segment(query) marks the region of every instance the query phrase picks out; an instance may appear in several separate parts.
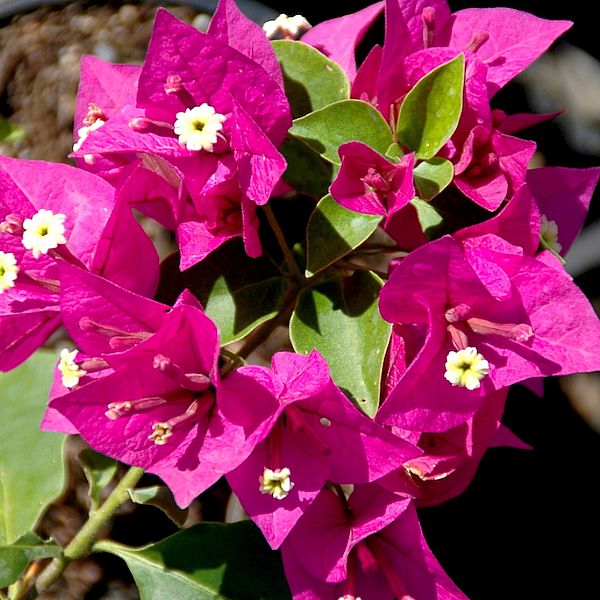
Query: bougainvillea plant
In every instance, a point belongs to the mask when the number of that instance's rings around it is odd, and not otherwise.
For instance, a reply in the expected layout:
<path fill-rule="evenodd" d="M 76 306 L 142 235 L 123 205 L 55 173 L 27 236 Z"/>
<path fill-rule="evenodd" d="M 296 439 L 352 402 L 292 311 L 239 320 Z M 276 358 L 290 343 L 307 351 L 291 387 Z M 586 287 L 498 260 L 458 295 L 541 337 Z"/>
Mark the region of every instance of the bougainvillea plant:
<path fill-rule="evenodd" d="M 571 25 L 510 9 L 463 9 L 452 15 L 444 0 L 388 0 L 311 28 L 301 17 L 281 17 L 262 28 L 248 20 L 231 0 L 221 0 L 206 33 L 159 9 L 144 65 L 114 65 L 90 56 L 83 59 L 74 128 L 73 167 L 0 157 L 0 347 L 4 419 L 13 425 L 0 443 L 0 491 L 6 505 L 0 525 L 0 586 L 14 600 L 44 592 L 71 562 L 97 551 L 113 552 L 127 561 L 143 599 L 200 598 L 330 600 L 465 599 L 435 558 L 421 531 L 416 508 L 444 502 L 465 490 L 487 448 L 501 442 L 524 447 L 500 422 L 509 386 L 553 375 L 600 370 L 600 323 L 592 307 L 564 270 L 563 256 L 581 228 L 600 169 L 530 168 L 536 145 L 516 134 L 547 117 L 530 114 L 509 115 L 491 105 L 496 93 L 545 51 Z M 43 508 L 58 492 L 54 479 L 29 483 L 27 503 L 15 490 L 20 460 L 48 461 L 48 472 L 59 471 L 63 434 L 78 434 L 95 452 L 84 460 L 92 502 L 87 523 L 64 548 L 31 533 Z M 169 492 L 182 510 L 218 481 L 230 491 L 235 523 L 199 523 L 143 549 L 95 539 L 125 499 L 144 502 Z M 14 443 L 23 419 L 40 418 L 14 382 L 51 367 L 55 374 L 34 449 Z M 173 232 L 178 251 L 161 262 L 133 211 Z M 354 51 L 378 18 L 385 18 L 385 38 L 358 64 Z M 163 485 L 135 489 L 145 471 L 159 477 Z M 116 461 L 131 467 L 109 494 Z"/>

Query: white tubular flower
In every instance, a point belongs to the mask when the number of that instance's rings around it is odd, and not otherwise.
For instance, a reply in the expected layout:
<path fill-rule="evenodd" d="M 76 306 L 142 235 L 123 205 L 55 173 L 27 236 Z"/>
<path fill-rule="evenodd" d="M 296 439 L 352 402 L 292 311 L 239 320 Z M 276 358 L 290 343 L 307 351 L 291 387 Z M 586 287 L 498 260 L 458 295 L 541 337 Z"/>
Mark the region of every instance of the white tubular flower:
<path fill-rule="evenodd" d="M 444 376 L 453 386 L 465 387 L 469 390 L 479 389 L 481 380 L 489 373 L 489 364 L 477 350 L 475 347 L 468 347 L 457 352 L 453 351 L 448 353 L 445 365 L 446 370 Z"/>
<path fill-rule="evenodd" d="M 9 289 L 14 287 L 19 269 L 17 265 L 16 259 L 13 253 L 6 253 L 0 250 L 0 294 Z"/>
<path fill-rule="evenodd" d="M 68 388 L 72 388 L 78 385 L 80 378 L 84 376 L 87 372 L 79 367 L 75 362 L 75 357 L 79 354 L 77 350 L 70 351 L 66 348 L 61 350 L 58 368 L 62 376 L 62 384 Z"/>
<path fill-rule="evenodd" d="M 260 488 L 260 493 L 272 495 L 275 499 L 280 500 L 284 499 L 289 493 L 294 486 L 294 484 L 291 480 L 291 473 L 290 469 L 285 467 L 281 469 L 272 470 L 265 467 L 263 473 L 259 478 Z"/>
<path fill-rule="evenodd" d="M 23 230 L 22 243 L 25 248 L 32 251 L 34 258 L 39 258 L 41 254 L 47 254 L 50 249 L 58 248 L 58 245 L 66 243 L 64 222 L 67 217 L 63 214 L 54 214 L 51 210 L 41 209 L 30 219 L 25 219 L 23 223 Z"/>
<path fill-rule="evenodd" d="M 78 131 L 78 139 L 73 146 L 73 151 L 76 152 L 79 150 L 91 132 L 98 129 L 105 124 L 105 120 L 98 118 L 90 125 L 82 127 Z"/>
<path fill-rule="evenodd" d="M 562 246 L 558 241 L 558 224 L 553 220 L 548 220 L 546 216 L 542 214 L 541 216 L 540 231 L 540 236 L 542 241 L 542 245 L 558 254 L 562 251 Z"/>
<path fill-rule="evenodd" d="M 263 29 L 266 35 L 270 39 L 298 39 L 302 34 L 311 29 L 310 23 L 301 15 L 297 15 L 290 17 L 284 14 L 280 14 L 275 20 L 264 22 Z"/>
<path fill-rule="evenodd" d="M 217 134 L 223 129 L 223 122 L 227 119 L 224 115 L 217 113 L 213 107 L 205 103 L 185 111 L 177 113 L 174 128 L 175 134 L 179 136 L 179 143 L 185 146 L 188 150 L 197 151 L 204 150 L 212 153 L 214 145 L 217 143 Z"/>

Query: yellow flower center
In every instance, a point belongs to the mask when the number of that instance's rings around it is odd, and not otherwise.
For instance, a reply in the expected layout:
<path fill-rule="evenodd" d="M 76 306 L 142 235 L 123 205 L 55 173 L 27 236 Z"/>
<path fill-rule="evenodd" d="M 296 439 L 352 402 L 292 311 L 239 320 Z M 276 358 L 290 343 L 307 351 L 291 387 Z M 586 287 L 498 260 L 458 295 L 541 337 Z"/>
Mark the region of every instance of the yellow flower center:
<path fill-rule="evenodd" d="M 205 103 L 185 111 L 177 113 L 174 127 L 174 131 L 178 138 L 179 142 L 189 150 L 196 151 L 204 150 L 209 152 L 213 151 L 214 146 L 217 142 L 218 134 L 223 129 L 223 122 L 227 119 L 224 115 L 217 113 L 213 107 Z"/>
<path fill-rule="evenodd" d="M 54 214 L 51 210 L 41 209 L 30 219 L 23 220 L 23 230 L 22 243 L 25 248 L 32 251 L 34 258 L 38 258 L 43 254 L 47 254 L 50 249 L 58 248 L 58 245 L 66 243 L 64 222 L 67 217 L 63 214 Z"/>
<path fill-rule="evenodd" d="M 285 467 L 281 469 L 272 470 L 265 467 L 263 473 L 259 478 L 260 492 L 264 494 L 271 494 L 275 499 L 280 500 L 284 499 L 289 493 L 294 486 L 294 484 L 291 480 L 291 473 L 290 469 Z"/>
<path fill-rule="evenodd" d="M 452 351 L 448 353 L 445 365 L 446 370 L 444 376 L 453 386 L 465 387 L 469 390 L 479 389 L 481 380 L 489 373 L 489 364 L 477 350 L 475 347 L 467 347 L 456 352 Z"/>
<path fill-rule="evenodd" d="M 16 259 L 13 253 L 6 253 L 0 250 L 0 294 L 9 289 L 14 287 L 19 269 L 16 265 Z"/>

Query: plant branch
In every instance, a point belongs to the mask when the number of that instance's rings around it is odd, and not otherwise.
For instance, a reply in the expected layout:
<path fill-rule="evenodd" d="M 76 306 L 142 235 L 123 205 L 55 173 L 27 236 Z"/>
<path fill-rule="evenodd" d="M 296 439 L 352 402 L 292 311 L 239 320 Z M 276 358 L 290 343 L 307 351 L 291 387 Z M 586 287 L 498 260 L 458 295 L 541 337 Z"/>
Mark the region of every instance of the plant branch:
<path fill-rule="evenodd" d="M 143 469 L 139 467 L 131 467 L 98 510 L 89 516 L 88 520 L 77 534 L 65 548 L 61 556 L 53 559 L 36 580 L 36 588 L 38 595 L 44 591 L 58 579 L 70 562 L 87 556 L 90 552 L 94 539 L 104 524 L 108 522 L 120 506 L 129 498 L 128 491 L 136 485 L 144 473 Z"/>
<path fill-rule="evenodd" d="M 275 317 L 270 320 L 265 322 L 255 329 L 247 336 L 243 345 L 236 353 L 239 357 L 244 359 L 255 349 L 267 339 L 277 326 L 284 324 L 288 320 L 292 313 L 299 293 L 302 288 L 292 287 L 288 292 L 282 308 Z"/>
<path fill-rule="evenodd" d="M 368 271 L 374 273 L 383 279 L 387 279 L 389 275 L 387 272 L 381 271 L 367 265 L 363 265 L 357 264 L 347 260 L 339 260 L 337 263 L 339 266 L 357 271 Z"/>
<path fill-rule="evenodd" d="M 286 241 L 282 230 L 270 206 L 266 205 L 263 208 L 264 213 L 276 237 L 278 243 L 283 253 L 285 261 L 292 277 L 299 282 L 304 282 L 305 278 L 300 271 L 291 251 Z"/>

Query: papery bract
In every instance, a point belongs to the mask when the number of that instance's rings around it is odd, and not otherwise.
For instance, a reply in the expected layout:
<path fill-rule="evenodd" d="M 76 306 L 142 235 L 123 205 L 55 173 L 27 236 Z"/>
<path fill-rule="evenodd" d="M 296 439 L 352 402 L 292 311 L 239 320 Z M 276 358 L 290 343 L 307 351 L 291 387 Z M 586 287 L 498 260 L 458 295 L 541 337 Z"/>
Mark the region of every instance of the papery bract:
<path fill-rule="evenodd" d="M 218 370 L 219 342 L 216 327 L 189 292 L 182 294 L 173 308 L 141 298 L 98 277 L 66 265 L 62 307 L 66 321 L 83 351 L 99 366 L 93 376 L 83 375 L 77 387 L 70 391 L 56 383 L 43 428 L 76 431 L 95 449 L 128 464 L 139 466 L 160 476 L 169 486 L 180 506 L 187 506 L 196 496 L 245 459 L 251 449 L 244 426 L 224 417 L 218 405 L 220 379 Z"/>
<path fill-rule="evenodd" d="M 326 361 L 314 350 L 308 357 L 289 353 L 279 353 L 274 356 L 272 370 L 251 366 L 242 368 L 223 382 L 223 397 L 232 396 L 229 411 L 234 411 L 233 402 L 243 388 L 253 391 L 251 404 L 263 417 L 263 440 L 253 451 L 249 458 L 228 476 L 228 481 L 249 515 L 259 525 L 272 547 L 278 547 L 308 506 L 319 493 L 326 481 L 337 483 L 362 483 L 376 479 L 420 453 L 415 447 L 381 428 L 357 410 L 331 380 Z M 260 491 L 259 479 L 265 468 L 273 470 L 289 469 L 293 486 L 285 497 L 279 498 Z"/>
<path fill-rule="evenodd" d="M 415 251 L 396 268 L 381 292 L 380 309 L 385 320 L 397 323 L 415 324 L 421 329 L 424 341 L 422 347 L 378 413 L 378 420 L 412 430 L 443 431 L 464 422 L 478 410 L 486 394 L 531 377 L 597 370 L 600 364 L 595 348 L 600 335 L 600 324 L 589 303 L 568 276 L 520 253 L 519 249 L 491 235 L 471 239 L 462 249 L 451 237 L 444 237 Z M 482 375 L 480 389 L 468 389 L 459 385 L 451 385 L 444 379 L 444 366 L 450 351 L 474 346 L 490 364 L 489 375 Z M 502 278 L 497 288 L 498 277 L 487 278 L 489 265 L 493 265 Z M 509 281 L 510 289 L 506 289 L 504 281 Z"/>
<path fill-rule="evenodd" d="M 331 195 L 341 205 L 356 212 L 384 216 L 388 218 L 408 204 L 415 194 L 412 172 L 414 164 L 414 154 L 407 154 L 396 164 L 361 142 L 349 142 L 341 145 L 338 151 L 342 162 L 339 173 L 330 188 Z"/>
<path fill-rule="evenodd" d="M 24 248 L 18 236 L 7 233 L 0 233 L 2 249 L 11 251 L 17 259 L 20 270 L 15 287 L 0 295 L 2 321 L 0 327 L 2 370 L 12 368 L 29 356 L 59 326 L 58 303 L 60 284 L 55 257 L 98 273 L 142 294 L 152 294 L 156 287 L 158 276 L 158 259 L 152 244 L 135 220 L 123 196 L 116 198 L 114 189 L 98 177 L 65 165 L 1 158 L 0 163 L 0 185 L 2 189 L 0 204 L 0 220 L 13 219 L 22 221 L 42 210 L 50 210 L 53 214 L 65 216 L 64 225 L 66 242 L 53 251 L 54 257 L 43 255 L 37 258 Z"/>
<path fill-rule="evenodd" d="M 444 572 L 431 553 L 422 534 L 415 509 L 409 499 L 400 497 L 374 486 L 356 486 L 347 501 L 328 489 L 324 489 L 307 511 L 281 548 L 284 567 L 294 600 L 338 600 L 342 598 L 361 598 L 365 600 L 391 600 L 395 598 L 416 598 L 420 600 L 459 599 L 465 598 Z"/>

